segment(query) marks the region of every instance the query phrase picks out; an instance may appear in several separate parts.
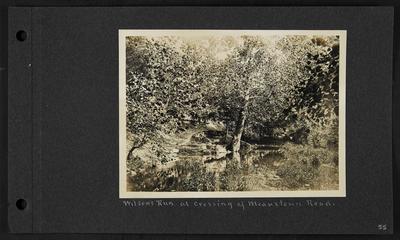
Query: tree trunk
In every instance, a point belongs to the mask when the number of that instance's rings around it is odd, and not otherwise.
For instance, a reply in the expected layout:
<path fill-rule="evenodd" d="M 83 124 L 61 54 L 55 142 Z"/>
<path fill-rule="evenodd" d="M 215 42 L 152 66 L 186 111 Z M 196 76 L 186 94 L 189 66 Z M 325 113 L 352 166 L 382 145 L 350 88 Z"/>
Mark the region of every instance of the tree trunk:
<path fill-rule="evenodd" d="M 134 150 L 141 147 L 145 144 L 145 141 L 143 140 L 138 143 L 134 144 L 133 144 L 129 151 L 128 150 L 127 159 L 128 161 L 132 156 Z"/>
<path fill-rule="evenodd" d="M 225 135 L 225 143 L 228 143 L 229 135 L 229 124 L 228 126 L 229 122 L 227 121 L 225 121 L 226 130 Z"/>
<path fill-rule="evenodd" d="M 233 137 L 232 147 L 232 151 L 234 155 L 240 151 L 241 144 L 241 140 L 247 116 L 247 111 L 249 99 L 249 94 L 247 90 L 244 100 L 244 105 L 242 109 L 239 113 L 238 122 L 237 120 L 236 125 Z"/>

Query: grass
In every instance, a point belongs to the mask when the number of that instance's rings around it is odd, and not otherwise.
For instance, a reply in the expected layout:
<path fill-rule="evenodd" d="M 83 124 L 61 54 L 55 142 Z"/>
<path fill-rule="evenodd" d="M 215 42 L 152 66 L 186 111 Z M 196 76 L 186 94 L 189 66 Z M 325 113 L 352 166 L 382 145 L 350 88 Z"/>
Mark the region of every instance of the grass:
<path fill-rule="evenodd" d="M 282 165 L 280 165 L 277 171 L 277 175 L 281 177 L 285 186 L 289 189 L 294 189 L 292 190 L 301 189 L 324 190 L 333 190 L 338 188 L 338 180 L 337 151 L 327 148 L 318 148 L 308 145 L 286 143 L 283 147 L 284 160 Z"/>

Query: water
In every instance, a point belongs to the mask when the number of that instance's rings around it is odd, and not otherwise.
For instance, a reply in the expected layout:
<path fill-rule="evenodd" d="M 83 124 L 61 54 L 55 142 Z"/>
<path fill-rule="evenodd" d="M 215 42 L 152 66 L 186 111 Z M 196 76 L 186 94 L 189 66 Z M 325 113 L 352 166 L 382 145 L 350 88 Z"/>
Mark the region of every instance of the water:
<path fill-rule="evenodd" d="M 239 154 L 234 154 L 226 150 L 224 146 L 220 145 L 215 145 L 206 147 L 192 146 L 189 152 L 187 146 L 184 147 L 184 151 L 179 151 L 177 155 L 177 160 L 183 162 L 192 161 L 196 161 L 200 167 L 203 166 L 205 170 L 215 176 L 215 191 L 264 191 L 277 190 L 281 184 L 281 179 L 276 174 L 276 170 L 282 163 L 283 157 L 279 150 L 279 146 L 275 145 L 252 145 L 250 151 L 243 151 Z"/>

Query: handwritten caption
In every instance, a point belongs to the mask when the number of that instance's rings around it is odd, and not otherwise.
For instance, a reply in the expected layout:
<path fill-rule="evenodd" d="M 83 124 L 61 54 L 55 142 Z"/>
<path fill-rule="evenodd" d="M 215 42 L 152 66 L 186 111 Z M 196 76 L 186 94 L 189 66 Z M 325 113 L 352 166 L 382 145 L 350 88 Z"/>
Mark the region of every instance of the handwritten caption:
<path fill-rule="evenodd" d="M 327 208 L 335 206 L 335 203 L 329 200 L 323 201 L 312 200 L 292 201 L 278 200 L 274 201 L 254 200 L 232 201 L 213 200 L 208 201 L 204 200 L 184 200 L 180 201 L 160 200 L 123 200 L 122 203 L 124 207 L 135 208 L 157 207 L 168 208 L 208 208 L 231 209 L 240 209 L 245 210 L 255 208 L 286 208 L 307 207 L 314 208 L 321 207 L 325 207 Z"/>

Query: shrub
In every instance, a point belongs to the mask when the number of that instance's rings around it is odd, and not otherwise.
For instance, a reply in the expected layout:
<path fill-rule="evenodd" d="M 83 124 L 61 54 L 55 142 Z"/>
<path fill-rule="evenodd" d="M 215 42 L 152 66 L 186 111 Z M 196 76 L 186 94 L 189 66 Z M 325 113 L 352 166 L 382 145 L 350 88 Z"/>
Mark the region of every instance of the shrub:
<path fill-rule="evenodd" d="M 325 148 L 315 148 L 311 146 L 307 145 L 302 145 L 292 144 L 288 143 L 283 146 L 284 162 L 277 170 L 277 175 L 283 179 L 283 183 L 290 189 L 296 189 L 301 188 L 308 184 L 312 187 L 314 180 L 318 177 L 320 172 L 319 169 L 322 164 L 333 164 L 338 152 L 329 150 Z"/>
<path fill-rule="evenodd" d="M 336 116 L 332 116 L 334 117 L 327 118 L 320 122 L 315 122 L 311 124 L 310 124 L 309 128 L 310 130 L 307 139 L 309 144 L 317 148 L 320 147 L 327 148 L 325 147 L 333 148 L 337 148 L 338 146 L 338 120 Z"/>
<path fill-rule="evenodd" d="M 214 173 L 208 172 L 205 166 L 201 162 L 197 161 L 192 161 L 188 160 L 186 161 L 178 162 L 176 166 L 177 172 L 178 172 L 176 188 L 177 191 L 214 191 L 216 187 L 216 178 Z"/>
<path fill-rule="evenodd" d="M 282 129 L 279 128 L 274 131 L 274 134 L 278 136 L 285 136 L 293 142 L 300 144 L 309 144 L 317 148 L 321 147 L 323 148 L 327 147 L 334 148 L 338 146 L 338 116 L 332 113 L 322 117 L 315 118 L 308 112 L 307 108 L 303 108 L 305 109 L 296 110 L 296 119 L 288 123 L 287 126 Z M 327 109 L 325 110 L 329 113 Z"/>
<path fill-rule="evenodd" d="M 220 174 L 220 179 L 219 177 L 220 185 L 220 189 L 224 191 L 244 191 L 248 189 L 247 184 L 244 178 L 242 171 L 239 166 L 238 166 L 233 162 L 228 162 L 225 171 Z"/>
<path fill-rule="evenodd" d="M 216 178 L 214 173 L 208 172 L 205 166 L 202 166 L 201 162 L 188 160 L 186 161 L 178 161 L 175 166 L 167 169 L 160 169 L 154 166 L 148 165 L 143 166 L 141 170 L 130 176 L 133 187 L 136 191 L 214 191 L 216 187 Z"/>

